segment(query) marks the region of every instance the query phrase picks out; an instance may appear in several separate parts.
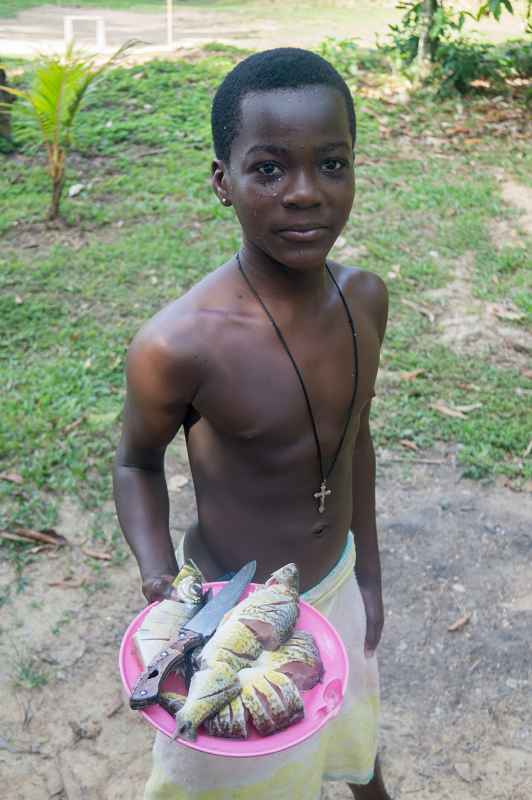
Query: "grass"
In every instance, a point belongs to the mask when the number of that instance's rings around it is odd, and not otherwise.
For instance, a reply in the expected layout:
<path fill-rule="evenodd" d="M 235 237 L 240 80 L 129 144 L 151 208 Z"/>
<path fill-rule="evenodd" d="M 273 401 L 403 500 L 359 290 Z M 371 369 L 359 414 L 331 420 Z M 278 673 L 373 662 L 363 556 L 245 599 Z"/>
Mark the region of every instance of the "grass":
<path fill-rule="evenodd" d="M 6 159 L 0 175 L 0 194 L 7 199 L 0 223 L 0 360 L 4 382 L 0 412 L 0 457 L 3 471 L 20 474 L 22 485 L 0 480 L 0 528 L 50 526 L 54 522 L 58 497 L 73 493 L 88 508 L 98 508 L 110 495 L 110 474 L 124 394 L 123 370 L 126 347 L 137 328 L 158 309 L 228 257 L 238 247 L 239 231 L 232 214 L 217 203 L 209 187 L 210 148 L 209 105 L 216 85 L 239 56 L 235 51 L 212 48 L 205 58 L 194 63 L 161 61 L 113 71 L 90 95 L 81 113 L 67 181 L 86 186 L 77 198 L 64 200 L 64 226 L 52 231 L 42 223 L 48 201 L 48 182 L 42 155 L 34 155 L 29 146 Z M 511 244 L 496 252 L 488 239 L 491 225 L 510 213 L 503 203 L 492 165 L 505 168 L 524 181 L 531 161 L 523 137 L 486 134 L 485 119 L 493 105 L 491 98 L 433 103 L 426 97 L 391 103 L 382 89 L 396 78 L 374 70 L 349 77 L 358 96 L 359 128 L 356 206 L 345 234 L 346 246 L 358 248 L 357 264 L 386 276 L 392 270 L 399 276 L 389 282 L 392 316 L 383 355 L 383 368 L 392 375 L 419 369 L 424 371 L 414 382 L 392 382 L 375 401 L 375 434 L 378 445 L 395 448 L 406 438 L 423 450 L 441 441 L 455 442 L 465 474 L 482 479 L 504 473 L 518 486 L 532 475 L 522 456 L 528 444 L 527 408 L 531 382 L 517 365 L 463 358 L 441 344 L 437 327 L 402 299 L 431 306 L 428 292 L 448 286 L 458 258 L 473 251 L 472 292 L 477 298 L 501 303 L 510 298 L 525 318 L 508 325 L 523 326 L 530 320 L 530 287 L 524 248 Z M 463 419 L 446 418 L 431 407 L 438 400 L 450 405 L 482 404 Z M 481 130 L 474 147 L 444 134 L 448 127 L 459 125 Z M 23 560 L 26 548 L 10 544 L 5 553 Z M 518 97 L 508 107 L 524 115 Z M 90 535 L 100 547 L 97 528 Z"/>
<path fill-rule="evenodd" d="M 41 688 L 47 684 L 49 680 L 48 674 L 37 656 L 29 653 L 17 651 L 15 647 L 15 654 L 12 669 L 12 676 L 13 684 L 17 687 L 30 690 Z"/>

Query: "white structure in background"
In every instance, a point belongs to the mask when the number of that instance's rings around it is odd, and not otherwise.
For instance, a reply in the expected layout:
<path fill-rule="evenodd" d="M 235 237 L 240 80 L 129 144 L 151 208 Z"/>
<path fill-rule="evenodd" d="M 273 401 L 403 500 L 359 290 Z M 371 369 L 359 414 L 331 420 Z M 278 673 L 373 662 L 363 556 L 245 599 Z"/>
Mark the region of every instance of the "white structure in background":
<path fill-rule="evenodd" d="M 65 46 L 67 46 L 73 41 L 74 35 L 73 27 L 75 21 L 95 22 L 96 26 L 96 46 L 99 51 L 105 50 L 106 46 L 106 39 L 105 22 L 103 17 L 93 16 L 64 16 L 64 34 Z"/>

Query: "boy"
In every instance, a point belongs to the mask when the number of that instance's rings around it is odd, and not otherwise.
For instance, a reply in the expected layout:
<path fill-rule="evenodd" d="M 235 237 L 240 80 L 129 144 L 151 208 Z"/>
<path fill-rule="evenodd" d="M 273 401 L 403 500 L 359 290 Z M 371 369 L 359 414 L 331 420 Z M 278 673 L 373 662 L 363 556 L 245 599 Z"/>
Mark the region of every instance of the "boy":
<path fill-rule="evenodd" d="M 228 576 L 249 560 L 257 559 L 259 583 L 285 562 L 297 562 L 304 598 L 326 613 L 342 635 L 350 656 L 350 685 L 339 717 L 300 747 L 260 759 L 220 759 L 177 745 L 161 735 L 155 742 L 153 772 L 146 788 L 145 800 L 273 800 L 317 800 L 323 780 L 348 780 L 355 798 L 388 799 L 376 757 L 378 682 L 375 650 L 380 639 L 383 617 L 374 499 L 375 465 L 369 426 L 369 412 L 387 318 L 387 294 L 379 277 L 327 261 L 327 255 L 348 219 L 354 196 L 355 114 L 349 88 L 329 63 L 309 52 L 288 48 L 256 54 L 243 61 L 225 78 L 213 101 L 212 122 L 216 158 L 212 168 L 212 186 L 222 205 L 233 206 L 242 227 L 241 251 L 153 318 L 135 338 L 128 356 L 128 387 L 122 435 L 115 470 L 115 495 L 120 522 L 139 565 L 147 601 L 173 596 L 170 583 L 178 568 L 169 532 L 167 491 L 164 474 L 164 450 L 183 425 L 197 500 L 198 522 L 186 535 L 177 558 L 193 557 L 208 580 Z"/>

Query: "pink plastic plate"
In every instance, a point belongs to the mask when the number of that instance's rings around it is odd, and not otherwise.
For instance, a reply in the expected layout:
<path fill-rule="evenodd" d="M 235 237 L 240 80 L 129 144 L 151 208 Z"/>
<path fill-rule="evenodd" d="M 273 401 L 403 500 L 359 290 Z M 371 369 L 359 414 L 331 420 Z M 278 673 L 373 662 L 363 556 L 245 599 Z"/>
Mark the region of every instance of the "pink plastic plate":
<path fill-rule="evenodd" d="M 349 665 L 345 648 L 339 635 L 327 619 L 310 605 L 301 600 L 299 617 L 296 629 L 308 631 L 313 634 L 318 645 L 324 667 L 324 675 L 322 681 L 309 691 L 302 692 L 305 709 L 305 718 L 280 732 L 266 737 L 258 735 L 250 723 L 248 738 L 244 740 L 219 738 L 206 735 L 200 727 L 196 741 L 192 742 L 180 738 L 176 740 L 184 745 L 210 754 L 231 757 L 253 757 L 272 754 L 299 744 L 314 734 L 339 712 L 346 689 Z M 119 656 L 119 664 L 122 680 L 129 696 L 142 669 L 134 651 L 133 636 L 154 603 L 141 611 L 130 624 L 122 640 Z M 153 705 L 139 712 L 156 728 L 169 736 L 174 735 L 175 721 L 170 714 L 158 705 Z M 184 682 L 175 675 L 171 675 L 164 681 L 164 690 L 185 693 Z M 204 583 L 205 588 L 213 588 L 215 594 L 224 586 L 223 582 Z M 252 583 L 243 593 L 244 598 L 258 587 Z"/>

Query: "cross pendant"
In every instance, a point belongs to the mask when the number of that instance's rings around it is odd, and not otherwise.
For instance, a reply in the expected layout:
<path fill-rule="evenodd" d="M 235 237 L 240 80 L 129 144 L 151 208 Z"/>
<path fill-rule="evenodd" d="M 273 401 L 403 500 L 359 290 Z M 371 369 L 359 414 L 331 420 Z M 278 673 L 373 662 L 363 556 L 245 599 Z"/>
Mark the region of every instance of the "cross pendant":
<path fill-rule="evenodd" d="M 319 492 L 314 493 L 314 498 L 319 499 L 320 503 L 319 504 L 318 510 L 319 514 L 324 513 L 325 507 L 325 500 L 326 496 L 331 495 L 332 490 L 326 488 L 326 480 L 323 480 L 321 484 Z"/>

